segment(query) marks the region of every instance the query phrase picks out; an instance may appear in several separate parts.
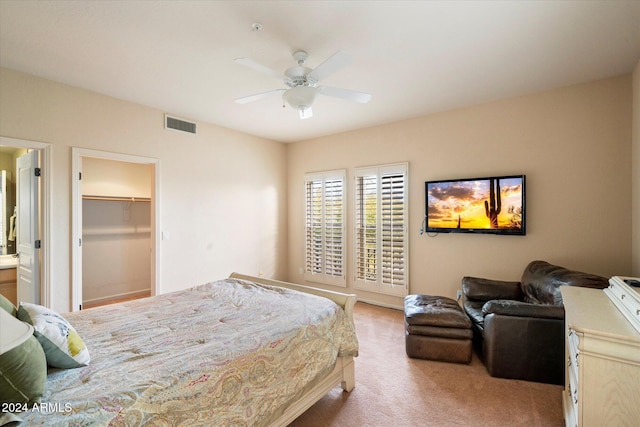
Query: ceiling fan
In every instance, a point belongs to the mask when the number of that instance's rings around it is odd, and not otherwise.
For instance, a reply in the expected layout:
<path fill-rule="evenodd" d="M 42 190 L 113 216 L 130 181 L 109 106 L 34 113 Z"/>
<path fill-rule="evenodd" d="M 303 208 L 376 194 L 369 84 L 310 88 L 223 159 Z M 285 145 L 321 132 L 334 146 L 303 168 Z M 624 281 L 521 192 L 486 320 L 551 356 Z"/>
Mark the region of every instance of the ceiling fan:
<path fill-rule="evenodd" d="M 371 94 L 345 89 L 326 86 L 318 86 L 318 82 L 348 65 L 351 61 L 351 56 L 341 51 L 335 53 L 314 69 L 303 66 L 308 56 L 307 52 L 299 50 L 292 54 L 298 65 L 288 68 L 283 74 L 246 58 L 236 58 L 235 62 L 281 80 L 289 89 L 277 89 L 235 99 L 238 104 L 243 104 L 265 98 L 275 94 L 281 93 L 283 102 L 298 110 L 302 120 L 312 116 L 312 105 L 317 95 L 320 94 L 367 104 L 371 98 Z"/>

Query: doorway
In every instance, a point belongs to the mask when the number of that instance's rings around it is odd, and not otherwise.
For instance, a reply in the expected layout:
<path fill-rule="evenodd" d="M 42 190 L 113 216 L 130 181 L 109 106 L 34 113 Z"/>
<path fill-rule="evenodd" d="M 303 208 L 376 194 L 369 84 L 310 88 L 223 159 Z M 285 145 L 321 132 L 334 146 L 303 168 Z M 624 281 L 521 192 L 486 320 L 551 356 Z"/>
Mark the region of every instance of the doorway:
<path fill-rule="evenodd" d="M 72 148 L 72 311 L 106 303 L 158 294 L 159 287 L 157 237 L 159 160 L 155 159 L 86 149 Z M 100 271 L 106 267 L 111 273 Z"/>
<path fill-rule="evenodd" d="M 5 181 L 7 192 L 14 191 L 14 195 L 5 199 L 10 206 L 3 233 L 6 247 L 2 250 L 8 252 L 0 257 L 0 264 L 8 264 L 10 260 L 15 274 L 11 275 L 8 269 L 2 269 L 2 290 L 13 289 L 15 302 L 30 302 L 50 307 L 50 286 L 51 280 L 50 273 L 51 240 L 50 235 L 51 213 L 50 204 L 51 184 L 51 156 L 49 144 L 0 136 L 0 153 L 8 158 L 3 161 L 3 167 L 6 171 L 5 176 L 14 175 Z M 23 157 L 26 152 L 31 153 L 38 171 L 37 178 L 33 178 L 34 184 L 29 194 L 30 204 L 34 209 L 30 212 L 24 209 L 20 210 L 19 204 L 14 201 L 16 177 L 20 172 L 14 164 L 18 157 Z M 26 239 L 34 252 L 28 253 L 21 259 L 20 233 Z M 23 224 L 31 223 L 27 234 L 24 229 L 15 236 L 16 224 L 21 216 Z M 26 266 L 30 268 L 31 276 L 22 273 Z M 14 230 L 14 236 L 10 235 Z M 11 216 L 14 220 L 12 225 Z"/>

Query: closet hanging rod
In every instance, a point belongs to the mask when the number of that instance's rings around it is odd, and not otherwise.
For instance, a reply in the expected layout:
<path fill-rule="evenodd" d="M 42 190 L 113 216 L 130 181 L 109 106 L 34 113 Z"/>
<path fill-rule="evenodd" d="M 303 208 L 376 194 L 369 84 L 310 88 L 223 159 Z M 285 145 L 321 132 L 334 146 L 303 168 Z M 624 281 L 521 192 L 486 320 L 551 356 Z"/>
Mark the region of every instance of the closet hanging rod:
<path fill-rule="evenodd" d="M 110 196 L 88 195 L 82 195 L 83 200 L 89 200 L 112 201 L 136 202 L 149 202 L 152 200 L 147 197 L 134 197 L 114 196 Z"/>

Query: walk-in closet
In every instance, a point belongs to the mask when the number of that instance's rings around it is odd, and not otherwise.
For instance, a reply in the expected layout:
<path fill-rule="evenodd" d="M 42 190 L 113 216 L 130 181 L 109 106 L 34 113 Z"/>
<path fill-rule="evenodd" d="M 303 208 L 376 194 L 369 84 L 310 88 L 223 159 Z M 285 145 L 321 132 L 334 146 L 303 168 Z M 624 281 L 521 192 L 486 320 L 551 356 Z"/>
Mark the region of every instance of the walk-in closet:
<path fill-rule="evenodd" d="M 82 194 L 82 300 L 83 308 L 147 296 L 151 295 L 151 165 L 87 157 L 83 157 L 81 182 Z"/>

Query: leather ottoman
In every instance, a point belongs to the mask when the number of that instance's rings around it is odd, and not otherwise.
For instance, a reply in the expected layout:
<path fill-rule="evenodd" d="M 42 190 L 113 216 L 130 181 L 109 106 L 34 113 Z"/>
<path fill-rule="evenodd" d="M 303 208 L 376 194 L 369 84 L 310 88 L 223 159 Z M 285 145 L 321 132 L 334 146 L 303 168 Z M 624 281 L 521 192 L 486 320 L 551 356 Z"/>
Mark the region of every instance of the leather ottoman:
<path fill-rule="evenodd" d="M 445 297 L 416 294 L 406 296 L 404 301 L 405 321 L 405 342 L 407 355 L 412 358 L 416 358 L 458 363 L 470 363 L 472 358 L 472 332 L 470 320 L 455 300 Z"/>

